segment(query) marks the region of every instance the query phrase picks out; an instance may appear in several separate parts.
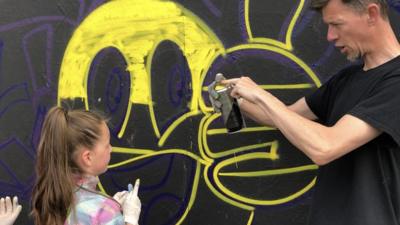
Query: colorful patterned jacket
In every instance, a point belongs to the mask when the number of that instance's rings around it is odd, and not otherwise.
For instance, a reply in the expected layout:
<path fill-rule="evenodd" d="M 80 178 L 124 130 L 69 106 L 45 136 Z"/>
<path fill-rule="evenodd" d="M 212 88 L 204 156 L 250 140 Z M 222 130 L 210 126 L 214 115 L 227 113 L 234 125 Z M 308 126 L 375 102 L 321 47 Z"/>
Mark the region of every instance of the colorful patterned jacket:
<path fill-rule="evenodd" d="M 112 198 L 105 195 L 96 190 L 96 187 L 99 181 L 98 177 L 90 176 L 92 177 L 88 177 L 77 179 L 77 188 L 75 191 L 74 198 L 75 204 L 69 211 L 65 225 L 125 225 L 124 219 L 121 208 L 120 204 Z"/>

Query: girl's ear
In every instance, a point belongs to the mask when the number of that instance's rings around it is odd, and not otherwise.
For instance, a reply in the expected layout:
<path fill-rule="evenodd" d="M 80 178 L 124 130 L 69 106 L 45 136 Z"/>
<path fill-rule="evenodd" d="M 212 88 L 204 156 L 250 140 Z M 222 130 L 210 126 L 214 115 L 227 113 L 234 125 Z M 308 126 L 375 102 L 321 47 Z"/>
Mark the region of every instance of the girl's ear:
<path fill-rule="evenodd" d="M 85 171 L 87 170 L 87 168 L 91 167 L 92 163 L 91 151 L 90 150 L 86 148 L 81 148 L 83 149 L 80 149 L 78 154 L 77 161 L 77 162 L 81 168 Z"/>

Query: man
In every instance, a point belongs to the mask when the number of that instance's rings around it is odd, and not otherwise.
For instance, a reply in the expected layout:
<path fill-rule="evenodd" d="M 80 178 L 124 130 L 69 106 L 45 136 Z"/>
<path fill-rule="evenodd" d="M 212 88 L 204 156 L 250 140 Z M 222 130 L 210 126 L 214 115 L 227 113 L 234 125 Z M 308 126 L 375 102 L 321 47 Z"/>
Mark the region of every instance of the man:
<path fill-rule="evenodd" d="M 314 93 L 297 101 L 293 105 L 287 106 L 268 92 L 262 89 L 247 77 L 227 80 L 221 83 L 232 87 L 231 96 L 240 99 L 240 107 L 245 114 L 259 123 L 277 127 L 285 136 L 292 143 L 312 160 L 320 166 L 311 209 L 310 225 L 400 225 L 400 65 L 400 46 L 390 25 L 387 4 L 384 0 L 311 0 L 311 6 L 322 13 L 323 20 L 328 26 L 327 38 L 350 60 L 362 59 L 363 64 L 351 66 L 338 73 Z"/>

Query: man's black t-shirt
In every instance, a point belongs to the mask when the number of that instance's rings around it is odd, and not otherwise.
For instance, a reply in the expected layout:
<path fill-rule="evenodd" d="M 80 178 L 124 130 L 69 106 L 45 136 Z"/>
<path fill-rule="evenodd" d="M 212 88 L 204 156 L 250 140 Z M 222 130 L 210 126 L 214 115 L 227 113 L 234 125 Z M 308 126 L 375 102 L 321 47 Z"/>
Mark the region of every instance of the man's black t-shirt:
<path fill-rule="evenodd" d="M 314 194 L 310 220 L 310 225 L 400 225 L 400 93 L 400 56 L 386 63 L 364 72 L 361 65 L 353 66 L 345 69 L 331 79 L 311 95 L 306 97 L 306 101 L 309 107 L 324 125 L 331 126 L 346 114 L 352 115 L 366 122 L 370 125 L 384 132 L 375 139 L 332 162 L 319 168 L 317 181 Z"/>

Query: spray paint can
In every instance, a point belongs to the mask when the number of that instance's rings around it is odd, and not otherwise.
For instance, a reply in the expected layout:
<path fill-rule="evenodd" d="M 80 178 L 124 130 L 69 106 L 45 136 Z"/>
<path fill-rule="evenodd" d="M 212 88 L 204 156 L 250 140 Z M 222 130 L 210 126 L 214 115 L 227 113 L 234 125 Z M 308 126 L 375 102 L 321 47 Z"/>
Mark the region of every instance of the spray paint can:
<path fill-rule="evenodd" d="M 209 97 L 212 104 L 215 112 L 221 112 L 224 124 L 229 134 L 240 130 L 245 127 L 245 122 L 241 112 L 236 98 L 232 98 L 230 94 L 231 90 L 230 86 L 222 89 L 216 90 L 216 86 L 221 80 L 225 79 L 222 74 L 218 73 L 216 76 L 215 81 L 211 83 L 208 87 Z"/>

